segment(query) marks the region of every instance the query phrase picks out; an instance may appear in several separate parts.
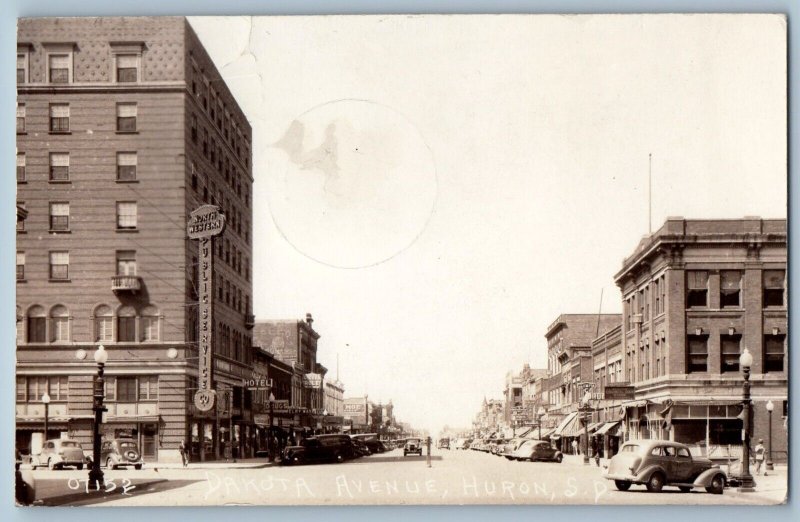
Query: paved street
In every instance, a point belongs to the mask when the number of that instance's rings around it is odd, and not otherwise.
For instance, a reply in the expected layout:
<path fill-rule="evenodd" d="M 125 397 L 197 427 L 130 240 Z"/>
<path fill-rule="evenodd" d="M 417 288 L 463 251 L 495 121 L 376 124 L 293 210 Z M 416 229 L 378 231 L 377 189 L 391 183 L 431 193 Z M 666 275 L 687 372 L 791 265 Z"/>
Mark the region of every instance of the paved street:
<path fill-rule="evenodd" d="M 617 491 L 611 482 L 602 478 L 600 468 L 584 466 L 578 457 L 567 456 L 563 463 L 510 462 L 503 458 L 476 451 L 434 450 L 432 467 L 428 469 L 425 457 L 403 457 L 400 449 L 385 454 L 372 456 L 341 464 L 314 465 L 283 467 L 252 464 L 233 468 L 218 464 L 186 469 L 166 468 L 107 472 L 105 477 L 120 485 L 126 479 L 142 480 L 142 486 L 112 495 L 101 499 L 91 495 L 84 497 L 73 495 L 65 499 L 69 505 L 229 505 L 344 504 L 396 503 L 401 504 L 501 504 L 524 503 L 549 504 L 757 504 L 782 502 L 786 491 L 786 468 L 769 477 L 756 477 L 759 484 L 757 493 L 744 494 L 728 488 L 723 495 L 711 495 L 701 490 L 684 494 L 672 487 L 661 493 L 649 493 L 642 487 L 634 487 L 628 492 Z M 85 478 L 86 471 L 50 471 L 35 471 L 36 480 L 57 476 L 66 481 Z"/>

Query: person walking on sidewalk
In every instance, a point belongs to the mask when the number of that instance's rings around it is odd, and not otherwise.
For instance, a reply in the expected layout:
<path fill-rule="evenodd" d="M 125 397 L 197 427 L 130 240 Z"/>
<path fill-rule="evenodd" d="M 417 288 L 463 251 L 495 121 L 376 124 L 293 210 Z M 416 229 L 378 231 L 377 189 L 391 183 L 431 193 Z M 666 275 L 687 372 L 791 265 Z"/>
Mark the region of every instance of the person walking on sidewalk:
<path fill-rule="evenodd" d="M 183 467 L 187 467 L 189 462 L 189 458 L 188 449 L 186 445 L 185 440 L 182 440 L 180 444 L 179 449 L 181 455 Z"/>
<path fill-rule="evenodd" d="M 762 473 L 762 466 L 764 461 L 765 453 L 765 449 L 763 445 L 763 439 L 759 439 L 758 443 L 754 449 L 755 469 L 755 474 L 758 475 Z"/>
<path fill-rule="evenodd" d="M 578 454 L 578 444 L 577 439 L 573 439 L 572 444 L 571 442 L 573 456 Z"/>

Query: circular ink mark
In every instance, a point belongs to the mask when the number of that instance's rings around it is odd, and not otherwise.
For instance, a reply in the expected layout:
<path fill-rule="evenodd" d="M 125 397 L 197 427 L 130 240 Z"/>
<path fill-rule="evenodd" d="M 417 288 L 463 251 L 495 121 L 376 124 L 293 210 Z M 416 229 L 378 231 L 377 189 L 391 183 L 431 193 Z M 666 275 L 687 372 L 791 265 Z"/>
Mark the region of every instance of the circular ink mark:
<path fill-rule="evenodd" d="M 383 105 L 366 100 L 344 99 L 318 105 L 296 118 L 273 148 L 282 151 L 281 158 L 272 164 L 279 166 L 269 173 L 268 199 L 272 218 L 281 235 L 300 253 L 320 263 L 337 268 L 365 268 L 385 262 L 407 249 L 419 238 L 432 217 L 438 194 L 436 168 L 432 152 L 417 128 L 400 113 Z"/>

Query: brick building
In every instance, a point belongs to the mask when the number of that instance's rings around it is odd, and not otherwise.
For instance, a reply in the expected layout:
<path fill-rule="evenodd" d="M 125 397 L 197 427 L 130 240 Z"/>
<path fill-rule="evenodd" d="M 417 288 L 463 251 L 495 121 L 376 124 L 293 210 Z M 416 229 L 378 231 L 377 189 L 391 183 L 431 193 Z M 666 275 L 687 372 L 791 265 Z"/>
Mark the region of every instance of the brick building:
<path fill-rule="evenodd" d="M 284 418 L 281 425 L 312 429 L 317 429 L 323 421 L 324 401 L 325 396 L 324 383 L 327 368 L 317 362 L 317 343 L 320 336 L 313 328 L 313 318 L 311 314 L 306 314 L 306 320 L 257 320 L 253 332 L 254 344 L 274 355 L 276 359 L 291 366 L 293 370 L 290 403 L 290 411 L 278 413 L 278 418 Z"/>
<path fill-rule="evenodd" d="M 90 446 L 94 363 L 74 357 L 78 349 L 92 353 L 100 343 L 108 350 L 104 435 L 137 437 L 146 460 L 179 460 L 179 441 L 191 439 L 194 459 L 218 458 L 236 441 L 242 445 L 253 436 L 249 394 L 241 388 L 241 378 L 251 374 L 251 196 L 251 127 L 186 19 L 177 17 L 151 18 L 43 18 L 19 20 L 17 56 L 17 199 L 29 216 L 17 224 L 17 332 L 16 442 L 21 451 L 36 450 L 44 437 L 42 395 L 46 390 L 52 399 L 48 438 L 69 435 Z M 228 221 L 224 234 L 215 238 L 214 295 L 214 385 L 221 399 L 217 410 L 203 415 L 191 404 L 197 385 L 197 243 L 186 239 L 187 214 L 202 204 L 219 204 Z"/>
<path fill-rule="evenodd" d="M 636 400 L 625 404 L 623 428 L 626 438 L 662 438 L 707 445 L 710 451 L 722 446 L 741 444 L 742 423 L 740 418 L 743 377 L 739 367 L 739 356 L 746 346 L 754 358 L 751 377 L 754 414 L 754 437 L 767 439 L 769 417 L 764 404 L 771 400 L 775 407 L 772 417 L 773 454 L 777 460 L 786 459 L 787 434 L 784 428 L 788 407 L 787 295 L 786 286 L 786 221 L 751 218 L 728 220 L 690 220 L 670 217 L 660 229 L 642 240 L 632 255 L 625 259 L 615 279 L 622 293 L 624 311 L 620 332 L 609 342 L 608 366 L 598 373 L 632 384 Z"/>

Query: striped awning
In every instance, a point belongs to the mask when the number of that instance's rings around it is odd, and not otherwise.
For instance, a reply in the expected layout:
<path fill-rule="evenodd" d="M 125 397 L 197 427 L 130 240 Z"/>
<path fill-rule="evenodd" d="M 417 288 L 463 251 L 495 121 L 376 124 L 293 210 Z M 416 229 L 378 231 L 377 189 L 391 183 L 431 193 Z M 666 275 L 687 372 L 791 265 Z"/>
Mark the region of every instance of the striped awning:
<path fill-rule="evenodd" d="M 565 429 L 573 423 L 577 421 L 578 412 L 572 412 L 565 417 L 554 430 L 552 435 L 555 436 L 571 436 L 564 433 Z"/>
<path fill-rule="evenodd" d="M 608 422 L 603 424 L 603 426 L 598 429 L 595 435 L 604 435 L 607 433 L 612 433 L 617 428 L 621 421 L 614 421 L 612 422 Z"/>
<path fill-rule="evenodd" d="M 562 437 L 576 437 L 582 435 L 584 432 L 584 426 L 581 424 L 579 415 L 575 415 L 567 425 L 563 429 L 561 433 Z"/>
<path fill-rule="evenodd" d="M 605 422 L 595 422 L 597 423 L 593 423 L 588 426 L 588 432 L 591 433 L 600 428 L 604 423 Z"/>

